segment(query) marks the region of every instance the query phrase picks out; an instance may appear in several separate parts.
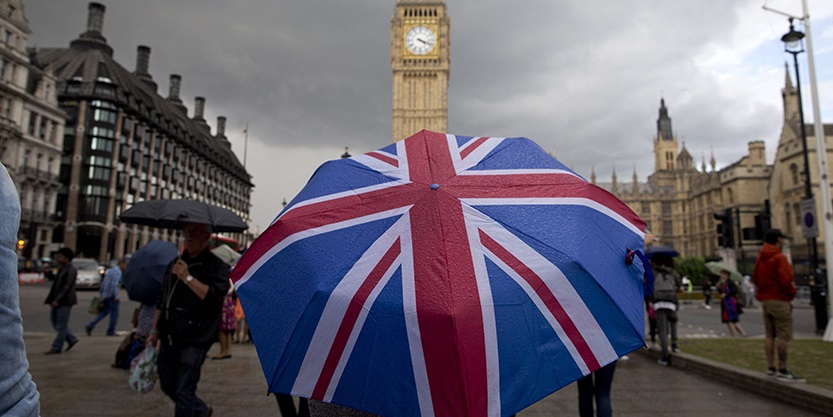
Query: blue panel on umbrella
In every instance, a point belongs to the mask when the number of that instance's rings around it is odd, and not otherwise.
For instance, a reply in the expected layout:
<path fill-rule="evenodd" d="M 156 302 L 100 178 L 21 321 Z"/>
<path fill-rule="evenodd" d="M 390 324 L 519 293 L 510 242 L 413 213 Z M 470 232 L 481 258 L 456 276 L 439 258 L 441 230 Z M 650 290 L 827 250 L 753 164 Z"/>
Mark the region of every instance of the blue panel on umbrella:
<path fill-rule="evenodd" d="M 327 195 L 349 191 L 364 187 L 389 182 L 395 180 L 368 169 L 363 165 L 349 159 L 329 161 L 320 166 L 313 174 L 308 183 L 296 197 L 282 210 L 285 211 L 299 202 Z"/>
<path fill-rule="evenodd" d="M 415 385 L 407 332 L 402 304 L 401 267 L 393 275 L 374 303 L 344 371 L 344 376 L 333 397 L 333 403 L 360 404 L 368 393 L 380 393 L 386 401 L 375 404 L 375 408 L 366 410 L 383 415 L 394 415 L 401 409 L 420 410 Z M 391 364 L 397 364 L 401 369 L 391 369 Z M 363 385 L 356 381 L 364 381 Z"/>
<path fill-rule="evenodd" d="M 255 321 L 250 324 L 253 337 L 259 345 L 279 348 L 258 351 L 258 355 L 265 369 L 275 369 L 279 360 L 277 356 L 287 345 L 291 358 L 285 358 L 278 372 L 280 379 L 272 381 L 273 375 L 267 375 L 267 381 L 271 381 L 270 388 L 283 392 L 290 392 L 305 352 L 327 300 L 325 295 L 329 294 L 347 272 L 378 237 L 396 221 L 395 217 L 367 223 L 357 227 L 330 232 L 296 242 L 270 259 L 261 268 L 263 272 L 252 285 L 244 285 L 238 289 L 247 315 L 269 317 L 288 322 L 300 321 L 298 329 L 286 326 L 277 326 L 267 321 Z M 319 277 L 315 281 L 309 278 L 311 273 Z"/>
<path fill-rule="evenodd" d="M 519 238 L 558 266 L 578 260 L 610 295 L 615 302 L 622 308 L 635 329 L 642 329 L 644 325 L 642 302 L 633 302 L 633 299 L 642 299 L 642 273 L 637 262 L 630 266 L 625 265 L 624 258 L 627 249 L 642 249 L 642 241 L 640 237 L 626 229 L 609 217 L 586 207 L 571 205 L 557 206 L 476 206 L 475 208 L 496 220 L 512 231 L 523 230 Z M 574 274 L 567 274 L 568 278 L 574 286 L 584 285 Z"/>
<path fill-rule="evenodd" d="M 547 320 L 522 288 L 499 267 L 487 259 L 486 264 L 492 287 L 492 295 L 495 306 L 495 317 L 498 339 L 501 380 L 501 397 L 514 399 L 511 405 L 522 409 L 552 392 L 553 384 L 557 382 L 559 387 L 565 386 L 581 376 L 581 372 Z"/>
<path fill-rule="evenodd" d="M 534 142 L 526 138 L 509 138 L 496 148 L 482 161 L 470 170 L 524 169 L 557 169 L 572 172 L 569 168 L 548 154 Z"/>

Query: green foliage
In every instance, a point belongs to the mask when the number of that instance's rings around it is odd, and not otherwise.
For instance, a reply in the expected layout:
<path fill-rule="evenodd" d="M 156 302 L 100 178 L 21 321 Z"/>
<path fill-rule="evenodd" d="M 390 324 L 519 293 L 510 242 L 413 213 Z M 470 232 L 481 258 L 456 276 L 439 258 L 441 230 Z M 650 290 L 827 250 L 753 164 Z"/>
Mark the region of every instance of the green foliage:
<path fill-rule="evenodd" d="M 695 257 L 680 257 L 675 259 L 675 264 L 677 272 L 682 276 L 686 276 L 694 282 L 699 284 L 704 276 L 708 273 L 708 269 L 705 266 L 705 261 L 703 258 Z"/>

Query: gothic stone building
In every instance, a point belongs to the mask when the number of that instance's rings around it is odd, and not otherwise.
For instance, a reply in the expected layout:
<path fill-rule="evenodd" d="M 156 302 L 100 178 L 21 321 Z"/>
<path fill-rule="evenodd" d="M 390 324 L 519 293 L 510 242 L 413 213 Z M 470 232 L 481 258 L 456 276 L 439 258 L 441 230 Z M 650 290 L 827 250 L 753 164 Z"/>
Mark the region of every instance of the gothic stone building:
<path fill-rule="evenodd" d="M 619 184 L 614 171 L 611 183 L 599 183 L 625 202 L 646 221 L 649 233 L 646 244 L 668 244 L 673 246 L 684 256 L 694 256 L 706 258 L 720 257 L 743 268 L 752 265 L 762 242 L 749 232 L 755 228 L 756 216 L 769 211 L 771 226 L 780 229 L 791 238 L 789 250 L 799 276 L 811 272 L 812 247 L 802 236 L 799 203 L 804 196 L 803 161 L 797 93 L 787 72 L 783 96 L 784 120 L 775 160 L 767 165 L 764 141 L 752 141 L 748 143 L 748 152 L 737 161 L 717 171 L 713 155 L 708 167 L 704 159 L 698 169 L 684 144 L 680 147 L 663 99 L 660 104 L 656 135 L 654 139 L 655 169 L 645 182 L 639 182 L 635 170 L 631 182 Z M 722 248 L 718 245 L 717 221 L 713 214 L 724 210 L 731 211 L 733 218 L 734 249 Z M 815 154 L 816 150 L 812 125 L 806 126 L 813 195 L 818 196 L 818 175 Z M 833 125 L 824 125 L 829 160 L 833 155 Z M 823 258 L 823 248 L 820 244 L 816 250 Z M 822 213 L 817 201 L 816 213 Z M 591 181 L 596 182 L 595 174 L 591 174 Z"/>
<path fill-rule="evenodd" d="M 252 184 L 250 176 L 234 154 L 224 133 L 225 117 L 219 117 L 214 135 L 203 117 L 205 99 L 197 96 L 193 116 L 189 117 L 179 96 L 181 81 L 180 75 L 171 75 L 167 99 L 157 92 L 157 84 L 148 72 L 150 48 L 139 45 L 135 71 L 129 71 L 113 59 L 113 50 L 102 34 L 105 6 L 90 2 L 87 29 L 66 48 L 39 48 L 31 51 L 31 63 L 46 73 L 53 73 L 57 79 L 57 96 L 61 107 L 66 113 L 66 129 L 62 137 L 63 153 L 60 171 L 61 188 L 57 200 L 60 225 L 56 228 L 54 240 L 84 255 L 104 261 L 131 253 L 152 238 L 175 241 L 178 232 L 119 223 L 119 214 L 142 200 L 187 198 L 202 201 L 229 209 L 248 223 Z M 242 239 L 242 234 L 229 237 Z"/>

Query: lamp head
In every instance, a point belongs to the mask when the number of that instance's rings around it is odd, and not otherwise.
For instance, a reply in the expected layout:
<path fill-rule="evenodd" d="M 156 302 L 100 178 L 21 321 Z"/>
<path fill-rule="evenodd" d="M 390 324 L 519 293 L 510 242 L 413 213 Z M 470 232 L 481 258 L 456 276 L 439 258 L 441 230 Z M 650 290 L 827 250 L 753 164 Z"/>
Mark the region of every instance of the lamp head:
<path fill-rule="evenodd" d="M 793 18 L 789 19 L 790 24 L 790 28 L 789 32 L 782 36 L 781 40 L 785 45 L 785 51 L 792 54 L 796 54 L 804 52 L 802 39 L 806 36 L 803 32 L 797 31 L 794 28 L 793 22 Z"/>

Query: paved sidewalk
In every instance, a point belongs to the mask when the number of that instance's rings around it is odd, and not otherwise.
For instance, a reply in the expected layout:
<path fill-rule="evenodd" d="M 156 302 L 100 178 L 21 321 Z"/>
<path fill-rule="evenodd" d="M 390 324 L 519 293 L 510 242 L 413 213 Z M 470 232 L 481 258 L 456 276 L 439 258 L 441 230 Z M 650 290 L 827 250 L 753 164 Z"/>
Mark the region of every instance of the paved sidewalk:
<path fill-rule="evenodd" d="M 106 417 L 173 416 L 173 403 L 156 387 L 151 393 L 143 395 L 133 392 L 127 383 L 128 372 L 110 368 L 114 353 L 122 337 L 82 336 L 72 351 L 58 355 L 42 355 L 49 347 L 54 334 L 40 333 L 25 333 L 25 339 L 31 372 L 41 394 L 41 411 L 43 417 Z M 751 393 L 724 382 L 721 376 L 705 377 L 693 372 L 673 367 L 661 367 L 644 352 L 631 354 L 629 360 L 618 362 L 613 388 L 612 399 L 615 415 L 620 417 L 697 416 L 766 417 L 784 416 L 805 417 L 822 415 L 767 397 Z M 266 385 L 253 345 L 232 345 L 232 359 L 216 361 L 207 360 L 203 368 L 203 375 L 198 391 L 200 396 L 215 407 L 214 417 L 237 416 L 280 416 L 274 397 L 266 395 Z M 574 384 L 551 395 L 519 413 L 519 417 L 577 416 L 577 392 Z M 218 352 L 216 344 L 211 354 Z"/>

